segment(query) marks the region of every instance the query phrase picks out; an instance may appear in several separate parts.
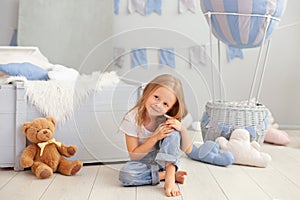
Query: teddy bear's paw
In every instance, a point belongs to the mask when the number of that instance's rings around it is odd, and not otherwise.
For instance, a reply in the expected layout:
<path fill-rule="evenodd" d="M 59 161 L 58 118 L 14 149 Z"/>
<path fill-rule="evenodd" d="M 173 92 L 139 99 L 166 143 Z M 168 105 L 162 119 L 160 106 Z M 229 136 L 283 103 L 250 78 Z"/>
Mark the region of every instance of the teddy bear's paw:
<path fill-rule="evenodd" d="M 72 168 L 71 173 L 71 175 L 73 175 L 80 171 L 81 167 L 81 165 L 76 165 Z"/>
<path fill-rule="evenodd" d="M 71 171 L 71 175 L 73 175 L 80 171 L 80 169 L 81 169 L 83 165 L 81 161 L 75 160 L 77 161 L 73 161 L 77 163 L 73 166 L 73 167 Z"/>
<path fill-rule="evenodd" d="M 68 154 L 72 156 L 73 155 L 76 153 L 76 148 L 75 148 L 72 146 L 68 147 L 67 150 Z"/>
<path fill-rule="evenodd" d="M 43 179 L 48 178 L 52 176 L 52 172 L 48 170 L 43 170 L 45 171 L 42 171 L 40 175 L 38 176 Z"/>
<path fill-rule="evenodd" d="M 37 169 L 36 174 L 37 177 L 43 179 L 45 179 L 50 177 L 54 174 L 53 173 L 51 169 Z"/>
<path fill-rule="evenodd" d="M 20 163 L 23 168 L 27 168 L 32 166 L 33 164 L 33 160 L 31 159 L 22 159 L 21 157 Z"/>

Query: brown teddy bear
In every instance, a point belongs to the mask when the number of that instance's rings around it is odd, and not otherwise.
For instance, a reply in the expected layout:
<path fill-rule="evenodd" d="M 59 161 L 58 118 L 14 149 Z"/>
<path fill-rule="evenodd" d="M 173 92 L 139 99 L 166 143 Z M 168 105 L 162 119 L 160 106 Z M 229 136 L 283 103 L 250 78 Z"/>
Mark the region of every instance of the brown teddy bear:
<path fill-rule="evenodd" d="M 53 138 L 56 125 L 55 119 L 49 116 L 48 117 L 35 119 L 31 122 L 27 122 L 23 124 L 23 132 L 31 143 L 31 144 L 26 147 L 22 153 L 20 160 L 20 163 L 23 168 L 31 167 L 32 172 L 39 178 L 48 178 L 52 176 L 54 172 L 58 172 L 64 175 L 73 175 L 77 173 L 83 166 L 82 162 L 78 160 L 70 161 L 64 158 L 63 156 L 68 157 L 74 156 L 77 151 L 77 147 L 74 145 L 67 146 L 62 143 L 57 141 Z"/>

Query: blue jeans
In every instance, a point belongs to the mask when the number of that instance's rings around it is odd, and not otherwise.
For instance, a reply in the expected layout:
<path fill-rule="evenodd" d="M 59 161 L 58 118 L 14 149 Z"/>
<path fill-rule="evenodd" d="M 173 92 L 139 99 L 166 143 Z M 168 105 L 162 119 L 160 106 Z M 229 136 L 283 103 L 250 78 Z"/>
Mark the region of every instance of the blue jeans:
<path fill-rule="evenodd" d="M 177 131 L 172 131 L 170 136 L 169 136 L 158 142 L 159 150 L 148 153 L 145 157 L 140 160 L 136 161 L 130 161 L 126 163 L 121 169 L 119 175 L 119 179 L 124 186 L 152 185 L 158 184 L 160 182 L 158 174 L 159 171 L 164 171 L 166 162 L 173 163 L 178 170 L 179 163 L 181 134 Z"/>

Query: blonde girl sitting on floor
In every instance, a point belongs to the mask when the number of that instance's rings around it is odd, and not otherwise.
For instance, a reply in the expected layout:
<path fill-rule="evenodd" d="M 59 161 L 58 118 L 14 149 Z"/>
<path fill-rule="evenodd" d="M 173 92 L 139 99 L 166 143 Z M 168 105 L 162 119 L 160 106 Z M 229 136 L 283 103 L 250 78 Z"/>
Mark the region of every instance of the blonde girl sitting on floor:
<path fill-rule="evenodd" d="M 164 188 L 166 196 L 179 196 L 180 192 L 176 182 L 183 184 L 187 173 L 186 171 L 178 171 L 179 165 L 180 149 L 190 158 L 194 160 L 211 164 L 222 166 L 227 166 L 233 163 L 233 155 L 229 152 L 219 153 L 219 145 L 213 141 L 207 141 L 199 147 L 194 146 L 188 134 L 186 127 L 181 123 L 181 119 L 186 116 L 187 110 L 184 98 L 181 82 L 176 78 L 168 74 L 164 74 L 157 77 L 147 84 L 142 94 L 137 103 L 125 116 L 120 126 L 120 130 L 125 133 L 127 149 L 131 160 L 124 165 L 120 171 L 119 179 L 124 186 L 151 185 L 158 184 L 161 180 L 165 180 Z"/>
<path fill-rule="evenodd" d="M 179 196 L 180 192 L 176 182 L 183 184 L 187 171 L 178 171 L 179 165 L 180 148 L 187 153 L 192 152 L 192 142 L 188 137 L 186 128 L 182 125 L 181 120 L 187 113 L 181 82 L 171 75 L 165 74 L 157 77 L 147 84 L 142 95 L 135 106 L 126 114 L 121 124 L 120 129 L 125 135 L 127 148 L 131 160 L 124 165 L 120 171 L 119 178 L 124 186 L 148 185 L 150 184 L 154 185 L 159 183 L 161 180 L 165 180 L 164 188 L 166 196 Z"/>

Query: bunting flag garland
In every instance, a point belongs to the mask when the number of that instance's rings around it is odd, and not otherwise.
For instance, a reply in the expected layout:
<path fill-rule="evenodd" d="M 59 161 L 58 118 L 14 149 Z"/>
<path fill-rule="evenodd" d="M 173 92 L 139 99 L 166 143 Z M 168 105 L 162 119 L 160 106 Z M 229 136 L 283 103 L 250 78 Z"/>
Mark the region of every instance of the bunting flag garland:
<path fill-rule="evenodd" d="M 179 13 L 182 13 L 189 10 L 194 13 L 195 13 L 195 7 L 196 9 L 195 0 L 179 0 Z"/>
<path fill-rule="evenodd" d="M 119 14 L 119 6 L 120 0 L 114 0 L 114 12 L 116 15 Z"/>
<path fill-rule="evenodd" d="M 141 14 L 141 15 L 145 15 L 146 0 L 128 0 L 128 9 L 129 13 L 137 12 Z"/>
<path fill-rule="evenodd" d="M 153 12 L 155 12 L 159 14 L 160 16 L 162 12 L 162 0 L 147 0 L 146 5 L 146 14 L 148 15 L 152 13 Z"/>
<path fill-rule="evenodd" d="M 254 127 L 252 126 L 246 126 L 245 129 L 249 132 L 250 136 L 255 137 L 256 137 L 256 131 Z"/>
<path fill-rule="evenodd" d="M 209 60 L 209 58 L 207 54 L 207 49 L 206 45 L 201 45 L 196 46 L 193 46 L 189 48 L 189 59 L 191 67 L 194 66 L 207 65 Z"/>
<path fill-rule="evenodd" d="M 191 67 L 197 67 L 201 65 L 205 65 L 204 66 L 208 65 L 208 64 L 210 60 L 207 51 L 207 45 L 195 45 L 197 46 L 192 46 L 188 48 L 189 54 L 189 63 Z M 176 68 L 175 52 L 175 48 L 156 48 L 154 49 L 158 51 L 158 60 L 160 66 L 169 66 L 173 68 Z M 148 63 L 147 50 L 146 46 L 141 48 L 132 48 L 130 52 L 131 66 L 133 68 L 138 66 L 147 67 Z M 125 59 L 126 59 L 128 54 L 126 49 L 121 47 L 114 47 L 113 50 L 113 64 L 118 67 L 120 68 L 124 67 Z"/>
<path fill-rule="evenodd" d="M 228 61 L 232 61 L 235 57 L 239 57 L 239 58 L 243 59 L 244 57 L 242 49 L 227 45 L 226 44 L 226 49 Z"/>
<path fill-rule="evenodd" d="M 218 128 L 218 132 L 219 134 L 224 133 L 222 134 L 226 135 L 230 134 L 232 130 L 231 129 L 232 127 L 230 125 L 226 124 L 219 124 Z"/>
<path fill-rule="evenodd" d="M 146 67 L 147 65 L 147 52 L 146 48 L 134 48 L 133 50 L 132 48 L 131 57 L 131 66 L 132 68 L 142 65 L 140 66 Z"/>
<path fill-rule="evenodd" d="M 124 52 L 125 54 L 125 49 L 123 48 L 114 48 L 113 51 L 113 57 L 115 66 L 119 66 L 117 67 L 122 68 L 124 64 L 125 59 Z"/>
<path fill-rule="evenodd" d="M 167 65 L 173 68 L 174 68 L 176 67 L 175 63 L 175 59 L 174 48 L 163 48 L 159 50 L 159 61 L 160 65 Z"/>

